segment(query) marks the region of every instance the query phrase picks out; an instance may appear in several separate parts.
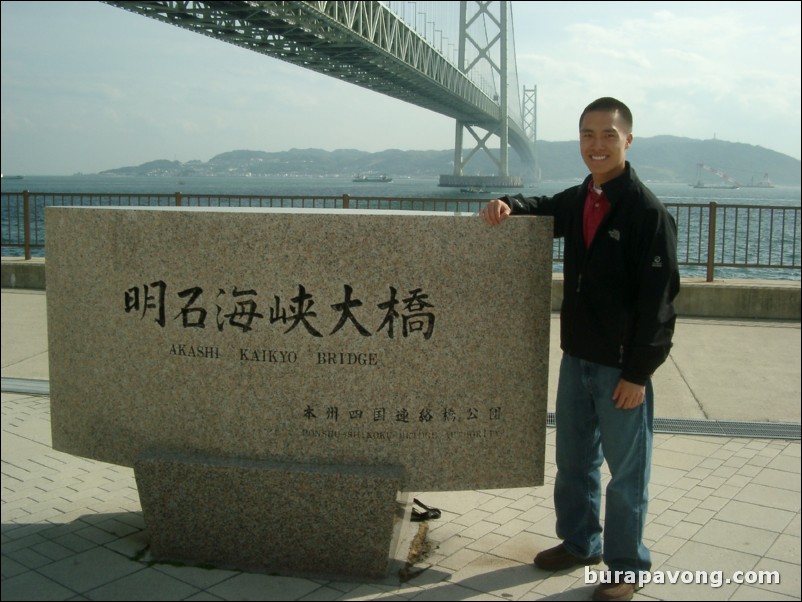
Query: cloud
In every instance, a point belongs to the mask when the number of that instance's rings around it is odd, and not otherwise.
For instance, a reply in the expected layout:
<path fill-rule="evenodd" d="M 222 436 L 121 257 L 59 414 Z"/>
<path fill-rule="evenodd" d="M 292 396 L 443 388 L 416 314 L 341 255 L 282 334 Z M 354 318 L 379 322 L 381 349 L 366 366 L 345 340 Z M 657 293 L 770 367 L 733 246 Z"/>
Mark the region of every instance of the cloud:
<path fill-rule="evenodd" d="M 655 8 L 656 3 L 627 3 L 624 11 L 619 3 L 581 3 L 583 10 L 561 22 L 555 13 L 554 3 L 545 3 L 544 13 L 557 26 L 541 25 L 530 37 L 517 36 L 520 79 L 538 84 L 538 131 L 545 139 L 558 140 L 575 136 L 576 116 L 590 99 L 603 95 L 614 95 L 629 103 L 636 116 L 636 135 L 645 136 L 664 134 L 705 138 L 717 130 L 720 138 L 754 143 L 800 157 L 800 52 L 799 3 L 740 3 L 731 9 L 710 3 L 665 3 L 669 8 Z"/>

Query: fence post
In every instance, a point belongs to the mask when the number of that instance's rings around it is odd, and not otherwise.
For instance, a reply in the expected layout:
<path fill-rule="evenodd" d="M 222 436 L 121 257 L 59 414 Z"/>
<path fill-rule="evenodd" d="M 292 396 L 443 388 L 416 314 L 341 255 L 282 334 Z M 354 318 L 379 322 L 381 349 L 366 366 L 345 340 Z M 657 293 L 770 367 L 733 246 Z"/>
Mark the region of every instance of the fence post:
<path fill-rule="evenodd" d="M 347 194 L 343 194 L 342 197 L 343 209 L 349 209 L 350 207 L 350 196 Z"/>
<path fill-rule="evenodd" d="M 709 203 L 709 216 L 708 239 L 707 268 L 706 281 L 711 283 L 714 279 L 714 266 L 716 233 L 716 222 L 717 204 L 714 200 Z"/>
<path fill-rule="evenodd" d="M 23 190 L 23 217 L 24 239 L 24 256 L 26 260 L 31 260 L 31 236 L 30 213 L 29 190 Z"/>
<path fill-rule="evenodd" d="M 175 195 L 175 206 L 180 207 L 182 206 L 182 193 L 180 192 L 176 192 Z"/>

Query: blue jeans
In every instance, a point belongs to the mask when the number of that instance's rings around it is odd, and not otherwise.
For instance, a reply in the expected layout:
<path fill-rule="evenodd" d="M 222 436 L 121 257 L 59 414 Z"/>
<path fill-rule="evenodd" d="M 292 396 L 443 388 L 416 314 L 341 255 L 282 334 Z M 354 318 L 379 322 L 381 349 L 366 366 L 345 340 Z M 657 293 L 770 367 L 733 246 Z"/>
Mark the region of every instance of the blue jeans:
<path fill-rule="evenodd" d="M 612 570 L 648 571 L 651 566 L 650 554 L 642 541 L 647 512 L 653 429 L 653 391 L 651 382 L 647 383 L 644 403 L 635 409 L 617 410 L 612 396 L 621 374 L 620 370 L 575 358 L 564 353 L 561 363 L 556 406 L 556 456 L 557 472 L 554 494 L 558 536 L 572 554 L 585 558 L 603 553 L 604 562 Z M 603 460 L 607 461 L 611 476 L 606 492 L 603 546 L 600 519 L 601 491 L 600 468 Z"/>

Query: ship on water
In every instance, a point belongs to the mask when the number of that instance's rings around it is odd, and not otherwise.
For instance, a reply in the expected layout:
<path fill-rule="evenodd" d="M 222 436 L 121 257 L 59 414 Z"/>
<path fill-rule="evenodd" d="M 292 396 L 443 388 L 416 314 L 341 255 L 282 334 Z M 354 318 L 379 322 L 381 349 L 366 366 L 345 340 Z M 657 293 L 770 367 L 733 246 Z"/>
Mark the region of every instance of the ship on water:
<path fill-rule="evenodd" d="M 354 182 L 377 183 L 385 183 L 392 182 L 393 178 L 385 174 L 360 173 L 353 176 L 352 181 Z"/>
<path fill-rule="evenodd" d="M 732 189 L 738 189 L 743 186 L 736 180 L 719 169 L 716 168 L 703 163 L 697 163 L 697 183 L 690 185 L 694 188 Z M 703 183 L 701 176 L 702 169 L 714 174 L 723 179 L 727 183 L 715 184 L 711 184 Z"/>
<path fill-rule="evenodd" d="M 699 181 L 691 186 L 694 188 L 715 189 L 727 189 L 736 190 L 742 187 L 738 185 L 718 184 L 709 184 Z"/>
<path fill-rule="evenodd" d="M 775 188 L 769 177 L 768 173 L 764 173 L 762 179 L 756 183 L 753 175 L 749 184 L 744 184 L 733 178 L 719 169 L 702 163 L 697 163 L 697 183 L 690 185 L 695 188 L 716 189 L 762 188 Z M 724 181 L 719 184 L 711 184 L 703 182 L 701 176 L 702 169 L 716 175 Z"/>
<path fill-rule="evenodd" d="M 749 188 L 774 188 L 774 185 L 769 178 L 769 174 L 764 172 L 763 177 L 759 182 L 755 182 L 753 176 L 749 184 L 744 184 L 744 187 Z"/>

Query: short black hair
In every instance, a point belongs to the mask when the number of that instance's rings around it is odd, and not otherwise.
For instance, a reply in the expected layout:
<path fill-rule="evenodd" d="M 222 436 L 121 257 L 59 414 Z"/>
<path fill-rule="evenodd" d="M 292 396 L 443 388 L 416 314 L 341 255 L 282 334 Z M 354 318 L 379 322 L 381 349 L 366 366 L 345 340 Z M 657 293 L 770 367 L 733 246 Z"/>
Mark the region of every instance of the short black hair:
<path fill-rule="evenodd" d="M 583 111 L 580 117 L 579 122 L 580 129 L 585 115 L 590 112 L 597 111 L 618 112 L 621 116 L 628 128 L 628 133 L 632 132 L 633 120 L 631 111 L 623 102 L 611 97 L 601 97 L 590 103 Z"/>

